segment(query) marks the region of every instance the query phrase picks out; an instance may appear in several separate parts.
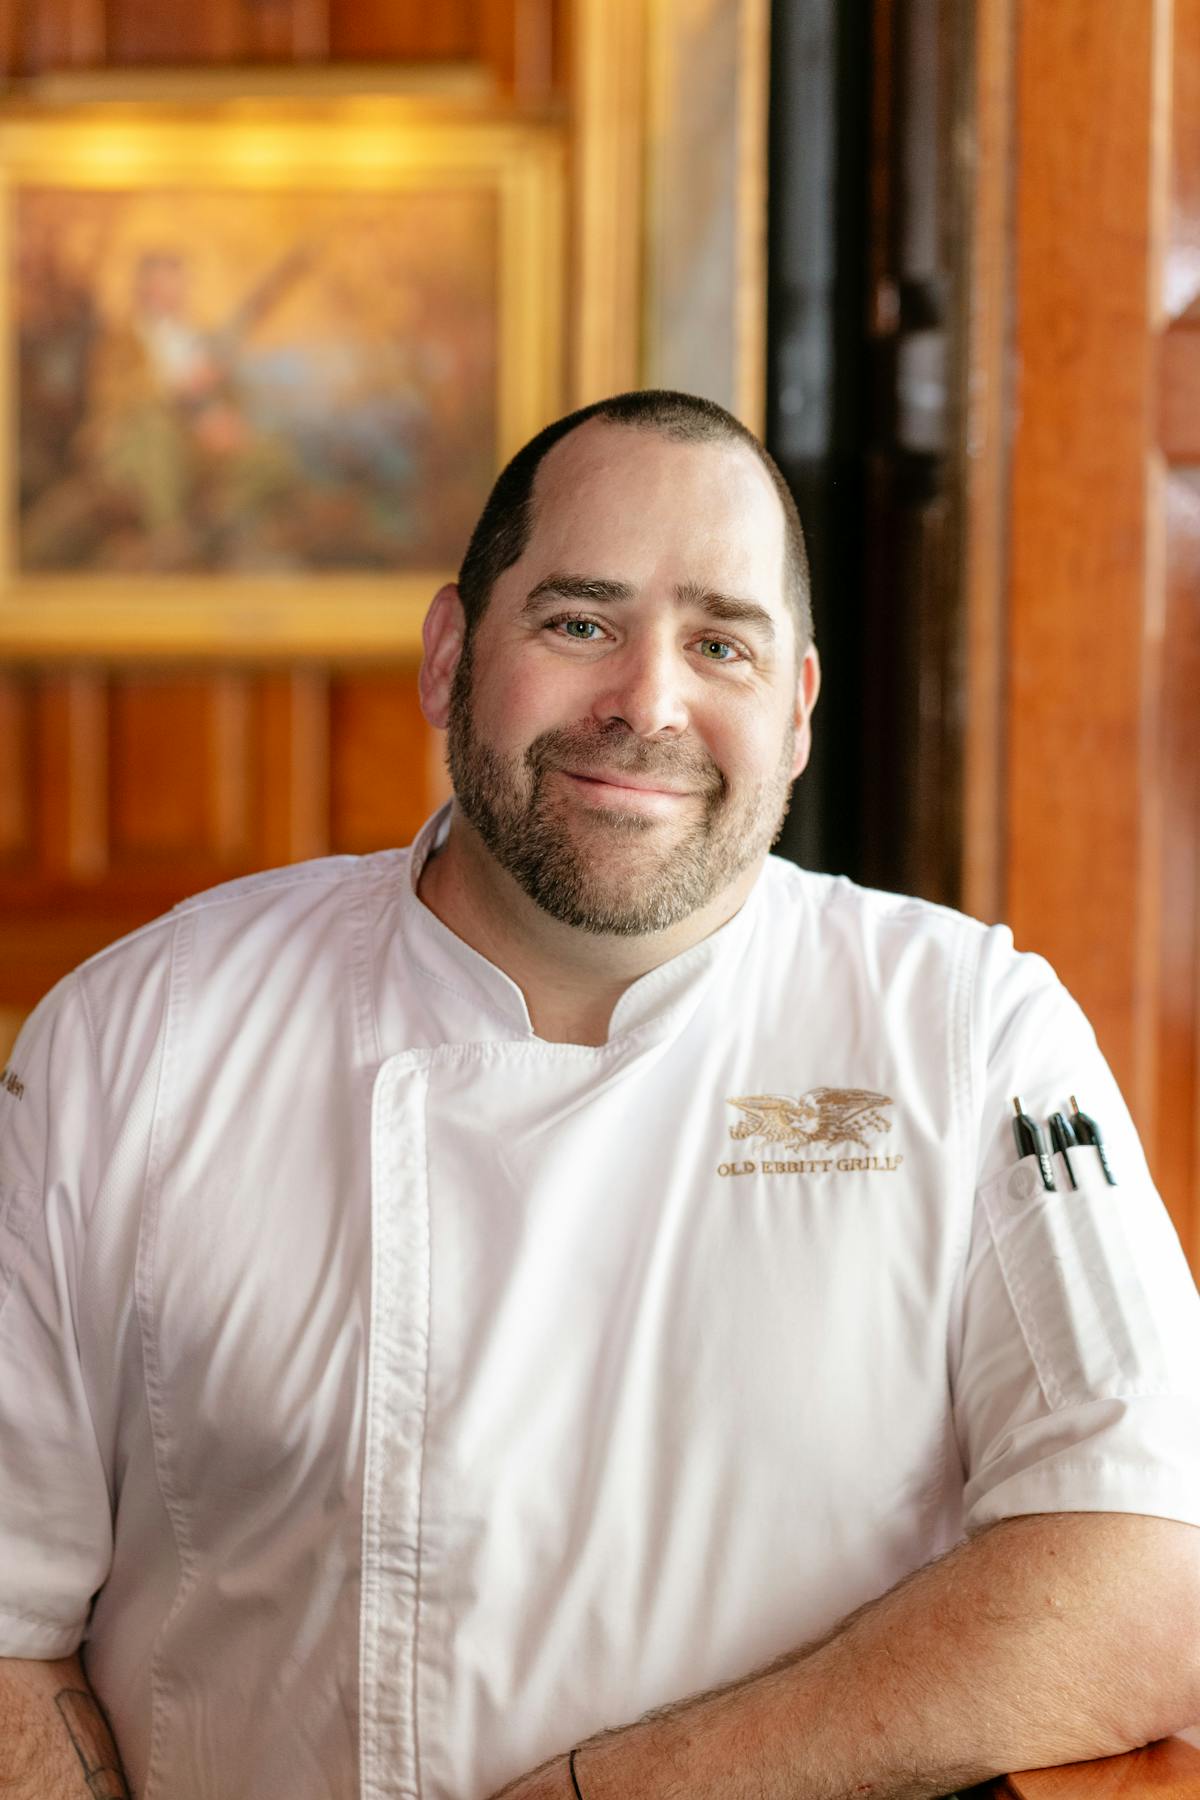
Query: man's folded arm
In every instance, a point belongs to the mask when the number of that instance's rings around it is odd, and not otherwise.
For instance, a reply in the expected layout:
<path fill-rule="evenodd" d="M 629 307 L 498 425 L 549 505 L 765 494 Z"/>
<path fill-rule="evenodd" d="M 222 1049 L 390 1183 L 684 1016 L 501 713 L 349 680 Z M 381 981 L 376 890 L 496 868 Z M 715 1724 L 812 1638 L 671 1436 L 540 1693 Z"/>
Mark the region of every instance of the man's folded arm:
<path fill-rule="evenodd" d="M 129 1794 L 109 1725 L 87 1681 L 77 1657 L 50 1662 L 0 1657 L 0 1800 L 129 1800 Z"/>
<path fill-rule="evenodd" d="M 1174 1521 L 1126 1513 L 1039 1514 L 1004 1520 L 913 1575 L 847 1620 L 827 1639 L 747 1679 L 587 1741 L 577 1752 L 574 1771 L 584 1800 L 831 1800 L 869 1794 L 877 1800 L 923 1800 L 1011 1771 L 1118 1754 L 1200 1721 L 1200 1529 Z M 574 1793 L 564 1757 L 504 1789 L 507 1800 L 566 1800 Z"/>

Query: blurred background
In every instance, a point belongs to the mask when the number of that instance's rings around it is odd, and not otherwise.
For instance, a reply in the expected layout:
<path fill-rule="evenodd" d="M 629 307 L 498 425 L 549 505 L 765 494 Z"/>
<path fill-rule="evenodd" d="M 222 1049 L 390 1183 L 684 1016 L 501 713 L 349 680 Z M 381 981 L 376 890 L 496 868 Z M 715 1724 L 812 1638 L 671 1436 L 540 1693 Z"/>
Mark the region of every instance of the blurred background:
<path fill-rule="evenodd" d="M 273 863 L 406 842 L 446 790 L 440 747 L 421 721 L 414 686 L 419 620 L 501 461 L 549 416 L 624 387 L 679 386 L 714 397 L 760 430 L 794 487 L 810 536 L 825 679 L 814 754 L 781 847 L 801 861 L 1010 921 L 1019 945 L 1047 954 L 1085 1007 L 1126 1091 L 1194 1269 L 1200 1264 L 1200 0 L 218 0 L 183 8 L 142 0 L 3 0 L 0 40 L 0 1061 L 23 1014 L 76 961 L 197 889 Z"/>

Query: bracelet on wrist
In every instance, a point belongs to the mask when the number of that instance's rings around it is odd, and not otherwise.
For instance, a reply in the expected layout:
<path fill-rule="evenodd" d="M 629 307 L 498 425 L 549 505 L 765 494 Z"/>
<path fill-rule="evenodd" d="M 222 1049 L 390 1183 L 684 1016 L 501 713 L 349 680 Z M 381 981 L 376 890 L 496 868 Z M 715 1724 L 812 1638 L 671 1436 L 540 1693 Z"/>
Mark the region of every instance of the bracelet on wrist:
<path fill-rule="evenodd" d="M 584 1800 L 579 1785 L 575 1764 L 578 1751 L 578 1746 L 571 1750 L 568 1760 L 568 1768 L 576 1800 Z"/>

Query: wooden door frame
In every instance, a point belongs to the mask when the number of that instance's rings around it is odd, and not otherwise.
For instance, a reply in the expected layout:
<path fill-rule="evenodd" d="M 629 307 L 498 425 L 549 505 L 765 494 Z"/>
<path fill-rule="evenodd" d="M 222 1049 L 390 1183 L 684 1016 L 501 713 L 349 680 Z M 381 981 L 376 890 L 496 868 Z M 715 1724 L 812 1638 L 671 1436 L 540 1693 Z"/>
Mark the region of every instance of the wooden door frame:
<path fill-rule="evenodd" d="M 1160 447 L 1165 315 L 1162 263 L 1168 245 L 1176 0 L 1123 0 L 1099 9 L 1086 0 L 978 0 L 972 9 L 974 73 L 973 166 L 969 187 L 970 305 L 962 477 L 968 519 L 963 598 L 967 650 L 962 892 L 967 910 L 1010 921 L 1019 947 L 1044 953 L 1082 1005 L 1125 1093 L 1194 1266 L 1200 1267 L 1200 1216 L 1190 1155 L 1199 1143 L 1194 1043 L 1189 1074 L 1167 1069 L 1164 1028 L 1178 975 L 1163 959 L 1163 909 L 1177 903 L 1164 857 L 1164 777 L 1175 731 L 1166 628 L 1167 468 Z"/>

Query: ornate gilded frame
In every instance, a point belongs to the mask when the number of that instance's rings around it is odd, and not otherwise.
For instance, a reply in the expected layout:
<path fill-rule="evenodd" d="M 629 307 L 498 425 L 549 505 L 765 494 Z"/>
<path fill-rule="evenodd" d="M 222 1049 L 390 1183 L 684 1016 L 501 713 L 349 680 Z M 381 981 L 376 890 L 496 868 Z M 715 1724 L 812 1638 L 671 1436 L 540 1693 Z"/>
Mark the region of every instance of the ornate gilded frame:
<path fill-rule="evenodd" d="M 8 106 L 0 117 L 0 598 L 0 655 L 118 657 L 168 654 L 210 657 L 412 655 L 419 646 L 420 623 L 431 595 L 450 572 L 442 567 L 392 574 L 184 575 L 28 574 L 14 567 L 16 378 L 11 228 L 14 196 L 22 184 L 135 187 L 147 183 L 227 188 L 233 206 L 240 190 L 272 184 L 325 191 L 459 186 L 495 194 L 499 221 L 496 421 L 499 462 L 560 409 L 565 397 L 563 236 L 565 137 L 562 125 L 500 117 L 483 106 L 389 96 L 306 100 L 232 98 L 201 103 L 99 102 Z"/>

